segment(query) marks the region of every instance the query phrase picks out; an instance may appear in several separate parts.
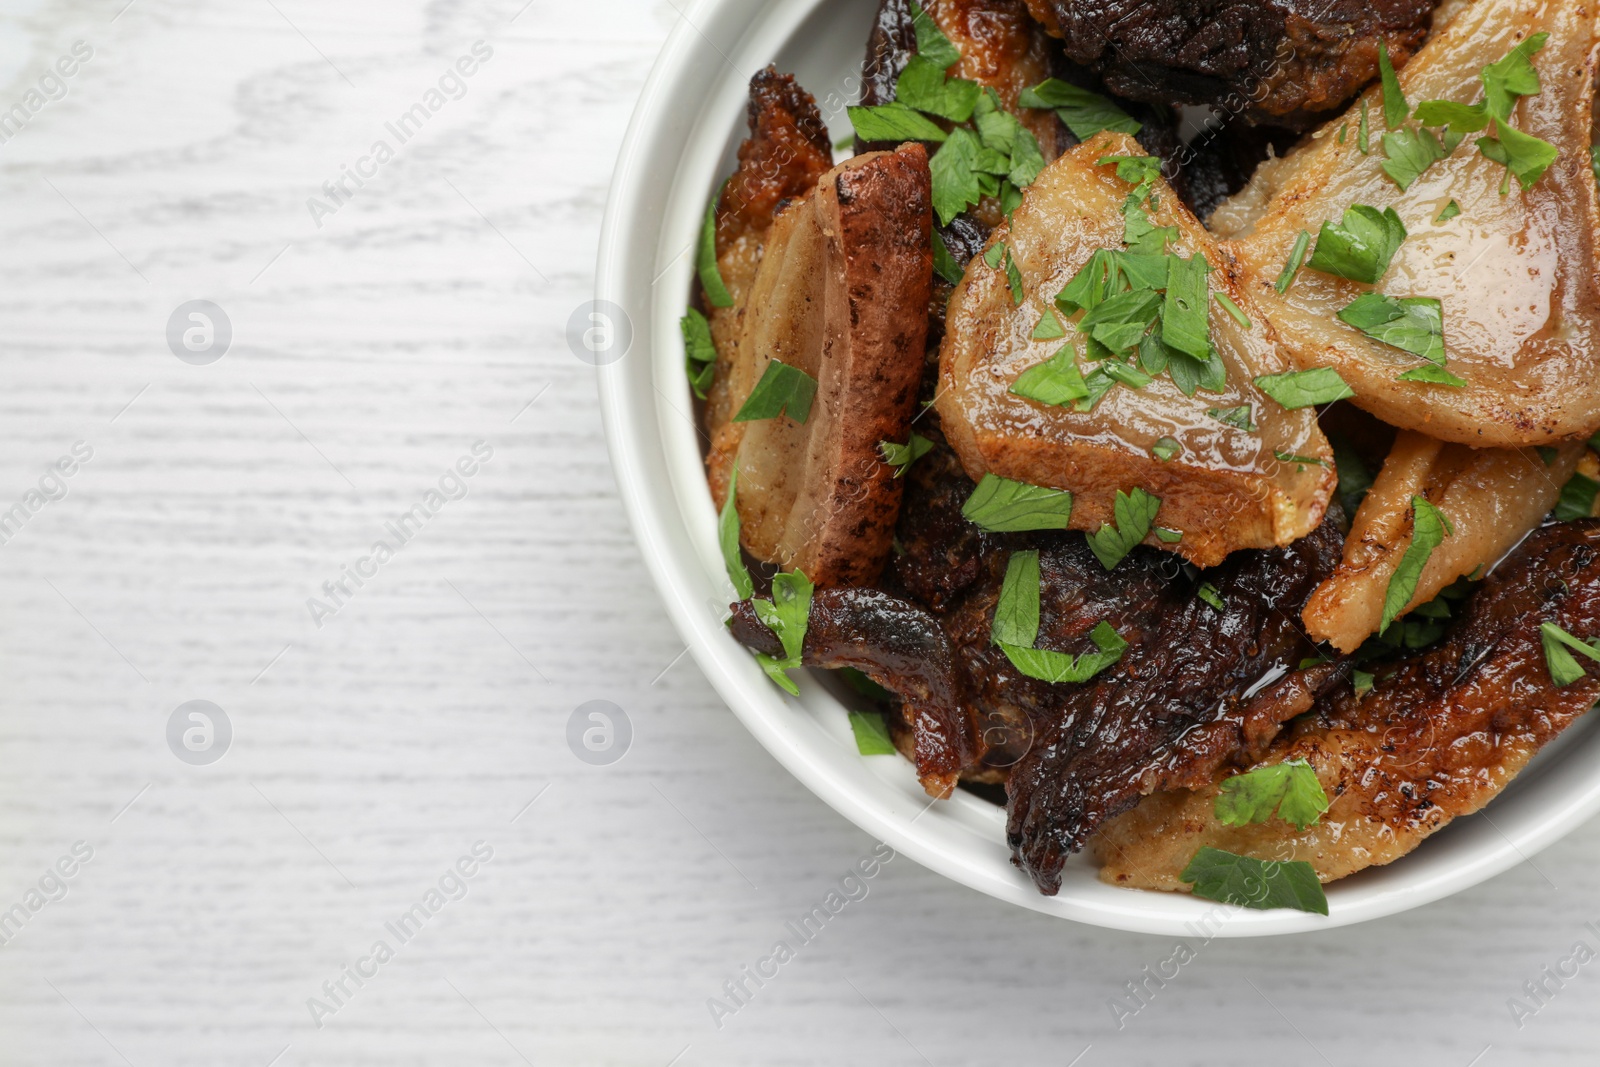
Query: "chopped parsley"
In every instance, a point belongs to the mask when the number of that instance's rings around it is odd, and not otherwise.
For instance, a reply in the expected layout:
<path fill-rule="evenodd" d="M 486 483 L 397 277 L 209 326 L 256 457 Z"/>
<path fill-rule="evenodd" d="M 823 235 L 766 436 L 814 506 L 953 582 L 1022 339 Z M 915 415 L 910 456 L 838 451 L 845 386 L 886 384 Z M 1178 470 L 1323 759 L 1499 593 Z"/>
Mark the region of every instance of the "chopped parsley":
<path fill-rule="evenodd" d="M 1019 376 L 1009 389 L 1011 393 L 1046 404 L 1064 406 L 1090 397 L 1090 390 L 1078 366 L 1073 345 L 1067 344 L 1047 361 L 1029 369 Z"/>
<path fill-rule="evenodd" d="M 1550 677 L 1557 687 L 1565 687 L 1584 678 L 1584 670 L 1572 656 L 1573 650 L 1593 660 L 1600 661 L 1600 641 L 1585 641 L 1575 637 L 1557 625 L 1547 622 L 1540 625 L 1541 641 Z"/>
<path fill-rule="evenodd" d="M 799 569 L 791 573 L 780 572 L 773 577 L 771 600 L 753 600 L 752 604 L 760 621 L 778 637 L 785 655 L 779 658 L 757 653 L 756 658 L 769 677 L 792 695 L 798 695 L 798 687 L 786 672 L 802 666 L 802 652 L 804 639 L 808 626 L 810 605 L 814 586 Z"/>
<path fill-rule="evenodd" d="M 691 307 L 680 320 L 680 330 L 685 345 L 686 369 L 691 387 L 698 398 L 705 399 L 715 373 L 716 350 L 712 338 L 708 321 L 702 313 Z"/>
<path fill-rule="evenodd" d="M 1435 163 L 1446 158 L 1447 152 L 1435 134 L 1428 129 L 1407 127 L 1384 135 L 1382 143 L 1386 157 L 1381 169 L 1405 191 Z"/>
<path fill-rule="evenodd" d="M 1071 515 L 1073 497 L 1070 492 L 1036 486 L 1003 478 L 992 474 L 985 474 L 963 507 L 962 514 L 969 521 L 991 532 L 1018 532 L 1066 529 Z"/>
<path fill-rule="evenodd" d="M 1099 133 L 1107 130 L 1133 135 L 1142 130 L 1142 124 L 1130 116 L 1107 97 L 1051 77 L 1037 86 L 1022 91 L 1017 102 L 1023 108 L 1055 110 L 1057 116 L 1080 141 L 1087 141 Z"/>
<path fill-rule="evenodd" d="M 1462 213 L 1462 209 L 1456 200 L 1452 199 L 1435 219 L 1436 224 L 1448 221 L 1457 217 Z"/>
<path fill-rule="evenodd" d="M 932 246 L 934 269 L 939 278 L 953 285 L 957 284 L 964 278 L 964 269 L 951 253 L 942 235 L 936 227 L 932 232 Z"/>
<path fill-rule="evenodd" d="M 1542 92 L 1541 79 L 1531 60 L 1548 43 L 1548 33 L 1537 33 L 1525 39 L 1500 60 L 1483 68 L 1484 99 L 1474 106 L 1441 100 L 1423 102 L 1417 109 L 1417 120 L 1426 126 L 1447 126 L 1444 152 L 1452 152 L 1464 134 L 1483 131 L 1494 125 L 1494 136 L 1481 137 L 1475 144 L 1485 157 L 1508 168 L 1500 193 L 1508 195 L 1513 174 L 1524 189 L 1536 183 L 1559 155 L 1558 147 L 1514 128 L 1509 122 L 1519 99 Z"/>
<path fill-rule="evenodd" d="M 1303 470 L 1309 466 L 1328 467 L 1328 462 L 1319 458 L 1303 456 L 1275 449 L 1274 458 L 1280 462 L 1296 464 L 1299 469 Z"/>
<path fill-rule="evenodd" d="M 977 82 L 959 78 L 945 78 L 945 67 L 920 55 L 913 55 L 896 81 L 895 103 L 958 123 L 970 120 L 982 89 Z"/>
<path fill-rule="evenodd" d="M 1410 115 L 1410 107 L 1399 84 L 1386 43 L 1380 38 L 1379 47 L 1379 64 L 1381 80 L 1381 91 L 1386 128 L 1392 130 L 1399 128 Z"/>
<path fill-rule="evenodd" d="M 1292 410 L 1312 406 L 1318 406 L 1353 397 L 1354 393 L 1334 368 L 1325 367 L 1258 377 L 1255 381 L 1256 386 L 1286 409 Z"/>
<path fill-rule="evenodd" d="M 1548 42 L 1549 34 L 1541 32 L 1530 36 L 1515 47 L 1502 59 L 1484 68 L 1481 75 L 1485 90 L 1485 103 L 1489 115 L 1499 121 L 1509 120 L 1519 97 L 1539 94 L 1542 89 L 1540 77 L 1531 60 Z"/>
<path fill-rule="evenodd" d="M 1250 320 L 1231 298 L 1226 293 L 1219 291 L 1214 294 L 1214 299 L 1241 326 L 1249 330 L 1252 325 Z"/>
<path fill-rule="evenodd" d="M 1167 544 L 1173 544 L 1181 542 L 1184 535 L 1182 531 L 1174 530 L 1158 526 L 1154 528 L 1154 533 L 1161 542 Z"/>
<path fill-rule="evenodd" d="M 890 737 L 884 716 L 876 712 L 864 712 L 851 710 L 849 714 L 849 721 L 859 754 L 864 756 L 877 755 L 894 755 L 897 751 Z"/>
<path fill-rule="evenodd" d="M 1138 186 L 1149 186 L 1162 176 L 1162 160 L 1153 156 L 1143 156 L 1109 156 L 1098 159 L 1095 165 L 1102 166 L 1115 164 L 1117 177 L 1122 181 Z"/>
<path fill-rule="evenodd" d="M 1524 189 L 1537 183 L 1559 155 L 1559 149 L 1554 145 L 1539 138 L 1521 132 L 1502 122 L 1498 124 L 1498 138 L 1480 138 L 1476 143 L 1482 155 L 1508 168 L 1506 182 L 1502 187 L 1502 195 L 1508 193 L 1510 176 L 1514 174 Z"/>
<path fill-rule="evenodd" d="M 1117 491 L 1113 507 L 1115 524 L 1103 524 L 1100 529 L 1087 535 L 1090 548 L 1106 570 L 1111 572 L 1139 544 L 1149 535 L 1156 515 L 1161 505 L 1161 500 L 1140 488 L 1134 488 L 1130 494 Z"/>
<path fill-rule="evenodd" d="M 879 449 L 886 463 L 895 468 L 895 478 L 902 477 L 913 463 L 932 449 L 933 445 L 932 441 L 912 431 L 907 444 L 900 444 L 888 441 L 880 441 Z"/>
<path fill-rule="evenodd" d="M 1066 331 L 1054 309 L 1047 307 L 1044 312 L 1038 324 L 1030 335 L 1032 340 L 1051 340 L 1066 337 Z"/>
<path fill-rule="evenodd" d="M 1310 264 L 1311 269 L 1355 281 L 1375 284 L 1384 276 L 1396 254 L 1408 235 L 1403 222 L 1391 207 L 1382 211 L 1366 205 L 1355 205 L 1345 210 L 1341 223 L 1324 222 Z"/>
<path fill-rule="evenodd" d="M 963 127 L 957 127 L 949 133 L 943 144 L 930 159 L 930 170 L 932 177 L 932 203 L 942 225 L 948 226 L 952 220 L 981 199 L 982 191 L 976 170 L 981 145 L 976 135 Z"/>
<path fill-rule="evenodd" d="M 1328 915 L 1327 899 L 1312 865 L 1303 861 L 1264 861 L 1205 846 L 1200 848 L 1180 876 L 1181 880 L 1192 885 L 1194 894 L 1203 898 L 1259 910 L 1286 908 Z"/>
<path fill-rule="evenodd" d="M 1563 487 L 1557 504 L 1554 510 L 1555 517 L 1561 521 L 1570 521 L 1587 517 L 1593 514 L 1596 497 L 1600 492 L 1600 483 L 1584 475 L 1575 473 Z"/>
<path fill-rule="evenodd" d="M 1310 246 L 1311 236 L 1308 231 L 1302 230 L 1296 239 L 1285 267 L 1276 281 L 1274 286 L 1279 294 L 1286 294 L 1304 263 Z"/>
<path fill-rule="evenodd" d="M 1217 408 L 1209 409 L 1207 413 L 1208 417 L 1247 433 L 1256 433 L 1257 427 L 1253 420 L 1253 409 L 1249 403 L 1231 408 Z"/>
<path fill-rule="evenodd" d="M 817 388 L 817 381 L 805 372 L 772 358 L 752 392 L 733 418 L 733 422 L 761 421 L 785 415 L 799 425 L 807 422 Z"/>
<path fill-rule="evenodd" d="M 750 599 L 754 593 L 753 581 L 743 560 L 740 544 L 740 522 L 736 502 L 738 471 L 735 467 L 730 477 L 725 501 L 718 520 L 718 541 L 727 574 L 740 600 Z"/>
<path fill-rule="evenodd" d="M 1209 338 L 1209 320 L 1207 294 L 1209 286 L 1207 276 L 1212 268 L 1203 257 L 1196 255 L 1188 259 L 1175 257 L 1170 260 L 1166 296 L 1161 309 L 1162 340 L 1165 345 L 1202 361 L 1209 359 L 1212 350 Z"/>
<path fill-rule="evenodd" d="M 1434 298 L 1396 298 L 1377 293 L 1366 293 L 1337 314 L 1340 320 L 1382 343 L 1422 357 L 1441 367 L 1446 361 L 1443 333 L 1442 303 Z"/>
<path fill-rule="evenodd" d="M 1152 453 L 1159 461 L 1168 462 L 1182 451 L 1182 447 L 1176 439 L 1169 437 L 1162 437 L 1151 448 Z"/>
<path fill-rule="evenodd" d="M 1453 531 L 1450 521 L 1438 508 L 1421 496 L 1413 496 L 1412 503 L 1414 517 L 1412 539 L 1388 585 L 1385 597 L 1380 632 L 1387 631 L 1394 620 L 1401 615 L 1414 596 L 1422 573 L 1432 554 Z"/>
<path fill-rule="evenodd" d="M 1218 590 L 1213 584 L 1207 582 L 1201 584 L 1196 591 L 1197 598 L 1217 611 L 1225 611 L 1225 604 Z"/>
<path fill-rule="evenodd" d="M 1368 109 L 1367 105 L 1361 104 L 1357 144 L 1358 148 L 1363 155 L 1370 155 L 1370 139 Z"/>
<path fill-rule="evenodd" d="M 1006 644 L 999 646 L 1017 670 L 1029 677 L 1057 684 L 1080 684 L 1088 681 L 1120 660 L 1128 645 L 1109 623 L 1102 621 L 1090 632 L 1090 638 L 1099 651 L 1075 656 L 1052 651 Z"/>
<path fill-rule="evenodd" d="M 944 142 L 948 136 L 942 128 L 910 106 L 900 102 L 890 103 L 868 107 L 851 106 L 846 111 L 857 138 L 865 142 L 886 142 L 899 143 L 907 141 Z"/>
<path fill-rule="evenodd" d="M 735 303 L 721 277 L 716 254 L 716 210 L 726 184 L 726 180 L 712 198 L 707 207 L 696 251 L 696 269 L 705 293 L 707 304 L 712 307 L 730 307 Z"/>
<path fill-rule="evenodd" d="M 1224 826 L 1242 826 L 1264 823 L 1275 814 L 1285 822 L 1293 824 L 1301 832 L 1316 824 L 1330 804 L 1315 771 L 1307 761 L 1300 759 L 1279 764 L 1258 766 L 1223 782 L 1214 805 L 1214 814 Z"/>
<path fill-rule="evenodd" d="M 1395 380 L 1405 382 L 1417 382 L 1440 385 L 1457 388 L 1464 388 L 1467 383 L 1441 366 L 1431 363 L 1407 371 L 1397 376 Z"/>
<path fill-rule="evenodd" d="M 1052 682 L 1084 682 L 1118 661 L 1127 645 L 1107 622 L 1101 622 L 1089 635 L 1099 651 L 1075 657 L 1032 647 L 1037 643 L 1041 613 L 1041 575 L 1038 551 L 1017 551 L 1010 556 L 991 628 L 991 638 L 1019 671 L 1029 677 Z"/>

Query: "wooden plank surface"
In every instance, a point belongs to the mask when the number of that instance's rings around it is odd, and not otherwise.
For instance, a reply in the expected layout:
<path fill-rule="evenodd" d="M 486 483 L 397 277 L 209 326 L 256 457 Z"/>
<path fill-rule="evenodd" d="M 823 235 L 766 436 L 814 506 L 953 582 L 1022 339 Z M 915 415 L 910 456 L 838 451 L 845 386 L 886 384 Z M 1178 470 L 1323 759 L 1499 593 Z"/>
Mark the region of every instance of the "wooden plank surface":
<path fill-rule="evenodd" d="M 1583 968 L 1518 1027 L 1507 1002 L 1582 940 L 1599 950 L 1600 828 L 1591 825 L 1510 874 L 1421 911 L 1321 937 L 1204 945 L 1134 1013 L 1111 1005 L 1174 954 L 1174 941 L 1073 926 L 998 904 L 898 858 L 733 1014 L 714 1019 L 709 1006 L 876 844 L 795 783 L 744 733 L 691 663 L 661 610 L 624 523 L 600 435 L 592 372 L 566 349 L 566 319 L 587 297 L 609 172 L 636 94 L 678 11 L 667 2 L 156 0 L 15 0 L 0 17 L 0 112 L 39 89 L 41 106 L 0 150 L 0 512 L 39 490 L 38 506 L 0 548 L 0 910 L 24 906 L 0 950 L 0 1064 L 187 1065 L 1027 1063 L 1409 1062 L 1447 1065 L 1594 1062 L 1596 968 Z M 307 607 L 481 440 L 493 455 L 320 627 Z M 318 219 L 306 203 L 370 150 L 480 40 L 493 51 L 371 178 Z M 568 718 L 590 700 L 613 701 L 632 722 L 632 746 L 620 763 L 591 767 L 568 748 Z M 194 299 L 214 301 L 232 323 L 232 346 L 209 366 L 180 361 L 167 345 L 168 317 Z M 168 748 L 168 718 L 191 699 L 222 707 L 234 732 L 224 759 L 192 766 Z M 443 881 L 440 905 L 403 943 L 388 927 Z M 40 79 L 81 40 L 91 52 L 52 100 Z M 58 485 L 45 471 L 78 442 L 93 455 Z M 323 989 L 359 963 L 371 975 L 335 996 Z"/>

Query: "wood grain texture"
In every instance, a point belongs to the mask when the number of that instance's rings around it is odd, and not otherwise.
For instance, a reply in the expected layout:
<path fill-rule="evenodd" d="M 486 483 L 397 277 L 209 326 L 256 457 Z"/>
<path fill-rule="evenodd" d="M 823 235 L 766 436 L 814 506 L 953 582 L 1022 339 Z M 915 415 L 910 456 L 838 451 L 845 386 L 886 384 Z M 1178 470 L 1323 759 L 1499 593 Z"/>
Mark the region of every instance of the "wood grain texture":
<path fill-rule="evenodd" d="M 1323 937 L 1208 945 L 1121 1028 L 1107 1001 L 1173 953 L 1172 941 L 1083 928 L 1006 907 L 898 859 L 719 1030 L 705 1005 L 875 844 L 794 782 L 746 735 L 682 652 L 636 554 L 608 472 L 590 370 L 566 349 L 566 319 L 590 295 L 595 242 L 611 167 L 635 97 L 681 3 L 466 2 L 133 0 L 28 0 L 0 15 L 0 111 L 79 39 L 94 56 L 0 153 L 0 506 L 9 507 L 77 440 L 95 455 L 0 551 L 0 911 L 14 904 L 78 840 L 94 857 L 0 949 L 0 1065 L 700 1064 L 1212 1063 L 1227 1055 L 1267 1062 L 1592 1063 L 1596 976 L 1585 970 L 1519 1031 L 1505 1002 L 1600 920 L 1600 828 L 1589 826 L 1515 871 L 1428 909 Z M 304 604 L 480 438 L 495 448 L 463 499 L 452 501 L 320 630 Z M 319 229 L 305 203 L 480 38 L 495 50 L 466 88 Z M 479 839 L 494 858 L 319 1029 L 306 1005 Z M 188 366 L 166 349 L 165 322 L 179 303 L 213 299 L 233 321 L 233 347 L 212 366 Z M 169 714 L 191 698 L 217 702 L 236 730 L 227 757 L 207 768 L 180 763 L 164 739 Z M 627 758 L 606 768 L 582 764 L 566 746 L 568 715 L 593 698 L 620 704 L 635 729 Z"/>

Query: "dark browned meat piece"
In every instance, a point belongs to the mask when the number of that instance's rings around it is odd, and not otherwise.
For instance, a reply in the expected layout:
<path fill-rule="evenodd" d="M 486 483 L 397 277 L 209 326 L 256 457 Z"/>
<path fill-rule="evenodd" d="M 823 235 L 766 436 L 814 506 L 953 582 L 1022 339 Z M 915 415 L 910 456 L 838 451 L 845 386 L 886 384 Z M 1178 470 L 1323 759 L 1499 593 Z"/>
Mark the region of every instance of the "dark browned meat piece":
<path fill-rule="evenodd" d="M 1385 41 L 1397 66 L 1410 57 L 1426 39 L 1437 0 L 1027 0 L 1032 11 L 1051 33 L 1064 39 L 1067 58 L 1096 72 L 1115 95 L 1159 103 L 1207 105 L 1261 122 L 1306 129 L 1325 118 L 1378 75 L 1378 42 Z"/>
<path fill-rule="evenodd" d="M 900 698 L 902 716 L 913 737 L 914 761 L 925 789 L 934 796 L 949 796 L 961 772 L 976 762 L 981 741 L 968 715 L 961 682 L 946 634 L 931 615 L 910 603 L 873 589 L 833 589 L 814 592 L 802 656 L 806 666 L 830 669 L 855 667 Z M 783 654 L 781 643 L 759 620 L 750 601 L 733 604 L 732 635 L 746 646 L 775 657 Z"/>
<path fill-rule="evenodd" d="M 1178 876 L 1200 846 L 1264 858 L 1309 861 L 1325 882 L 1406 854 L 1454 818 L 1475 812 L 1499 793 L 1539 750 L 1593 706 L 1600 693 L 1600 668 L 1580 654 L 1573 657 L 1585 675 L 1564 688 L 1553 683 L 1542 645 L 1541 624 L 1551 623 L 1582 640 L 1600 636 L 1600 520 L 1579 520 L 1538 530 L 1484 582 L 1442 644 L 1377 672 L 1377 684 L 1365 697 L 1342 685 L 1320 700 L 1315 711 L 1272 745 L 1263 762 L 1309 761 L 1332 803 L 1318 824 L 1303 834 L 1279 819 L 1243 827 L 1223 827 L 1212 815 L 1218 783 L 1151 798 L 1108 826 L 1094 846 L 1106 865 L 1101 876 L 1117 884 L 1170 890 L 1184 888 Z"/>
<path fill-rule="evenodd" d="M 1223 602 L 1220 610 L 1194 596 L 1152 613 L 1152 631 L 1125 655 L 1119 669 L 1087 687 L 1075 688 L 1060 713 L 1040 723 L 1033 747 L 1014 769 L 1009 780 L 1008 838 L 1015 860 L 1047 895 L 1059 890 L 1062 865 L 1104 821 L 1132 807 L 1142 795 L 1210 779 L 1216 768 L 1240 753 L 1262 749 L 1282 722 L 1309 709 L 1318 689 L 1338 679 L 1338 669 L 1320 671 L 1310 679 L 1297 676 L 1299 663 L 1316 652 L 1297 620 L 1309 593 L 1338 566 L 1342 539 L 1336 516 L 1310 536 L 1282 550 L 1240 552 L 1204 576 Z"/>

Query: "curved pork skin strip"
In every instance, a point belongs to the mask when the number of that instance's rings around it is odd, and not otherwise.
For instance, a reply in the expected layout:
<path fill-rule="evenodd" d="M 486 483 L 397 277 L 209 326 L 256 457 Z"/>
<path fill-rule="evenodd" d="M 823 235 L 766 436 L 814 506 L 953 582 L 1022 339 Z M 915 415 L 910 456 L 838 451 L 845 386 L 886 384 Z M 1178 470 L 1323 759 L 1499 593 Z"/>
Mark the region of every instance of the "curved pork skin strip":
<path fill-rule="evenodd" d="M 1600 667 L 1578 655 L 1585 677 L 1563 688 L 1552 682 L 1541 641 L 1541 623 L 1549 622 L 1584 640 L 1600 636 L 1600 520 L 1585 519 L 1536 531 L 1483 585 L 1442 644 L 1399 663 L 1363 698 L 1344 686 L 1321 700 L 1314 716 L 1277 741 L 1261 763 L 1308 760 L 1332 804 L 1317 824 L 1303 833 L 1279 819 L 1242 827 L 1221 826 L 1212 812 L 1223 776 L 1196 790 L 1154 795 L 1106 826 L 1094 843 L 1103 881 L 1134 888 L 1187 891 L 1179 875 L 1202 845 L 1267 860 L 1310 862 L 1324 883 L 1398 859 L 1456 817 L 1475 812 L 1492 800 L 1541 748 L 1592 707 L 1600 696 Z"/>
<path fill-rule="evenodd" d="M 855 668 L 902 699 L 901 714 L 913 737 L 914 759 L 920 781 L 931 796 L 949 797 L 963 769 L 976 763 L 982 745 L 968 713 L 961 680 L 948 638 L 936 620 L 917 606 L 876 589 L 819 589 L 814 592 L 802 652 L 804 666 L 828 669 Z M 777 637 L 760 621 L 750 600 L 732 604 L 732 634 L 739 642 L 761 653 L 781 657 L 784 651 Z"/>

